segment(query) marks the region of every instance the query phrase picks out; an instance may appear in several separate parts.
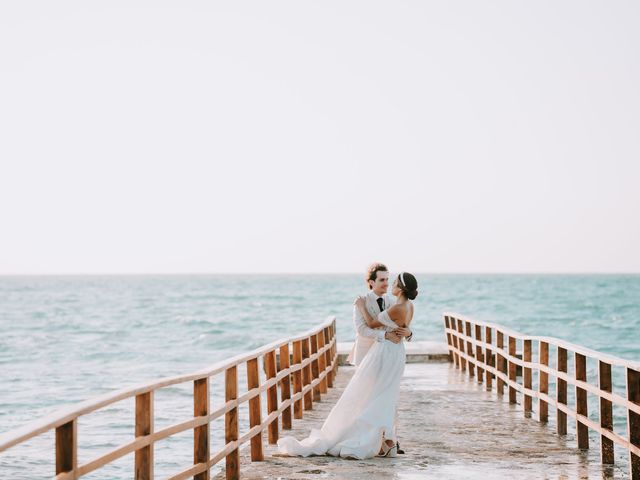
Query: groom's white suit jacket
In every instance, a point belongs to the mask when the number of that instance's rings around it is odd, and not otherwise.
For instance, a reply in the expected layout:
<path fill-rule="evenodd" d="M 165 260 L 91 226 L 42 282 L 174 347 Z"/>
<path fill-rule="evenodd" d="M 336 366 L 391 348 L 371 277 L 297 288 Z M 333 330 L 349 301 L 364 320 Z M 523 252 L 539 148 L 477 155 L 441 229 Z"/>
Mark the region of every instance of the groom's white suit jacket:
<path fill-rule="evenodd" d="M 353 348 L 347 359 L 348 362 L 356 366 L 360 364 L 371 347 L 376 341 L 383 342 L 385 339 L 386 328 L 382 327 L 373 329 L 368 326 L 362 314 L 356 305 L 354 305 L 353 312 L 353 320 L 356 333 L 356 337 Z M 368 311 L 373 318 L 377 318 L 380 312 L 380 309 L 376 300 L 378 296 L 370 290 L 365 296 L 365 304 Z M 384 301 L 384 307 L 385 311 L 395 303 L 395 297 L 385 293 L 382 297 Z"/>

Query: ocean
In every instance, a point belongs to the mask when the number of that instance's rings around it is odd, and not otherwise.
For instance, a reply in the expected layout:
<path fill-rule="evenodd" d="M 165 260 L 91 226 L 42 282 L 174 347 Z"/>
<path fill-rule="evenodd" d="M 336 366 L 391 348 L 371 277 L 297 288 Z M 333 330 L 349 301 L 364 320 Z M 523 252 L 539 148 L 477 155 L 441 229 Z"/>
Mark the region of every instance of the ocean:
<path fill-rule="evenodd" d="M 362 274 L 319 275 L 220 275 L 32 276 L 0 277 L 0 434 L 64 406 L 127 386 L 197 370 L 241 352 L 251 350 L 271 341 L 302 332 L 335 315 L 339 342 L 354 339 L 351 316 L 353 297 L 366 290 Z M 455 275 L 417 274 L 419 290 L 413 324 L 414 340 L 445 341 L 442 311 L 452 311 L 480 320 L 497 323 L 526 334 L 551 336 L 640 362 L 640 275 Z M 102 412 L 89 415 L 79 423 L 79 460 L 81 464 L 132 439 L 133 401 L 123 401 Z M 53 434 L 48 434 L 0 454 L 0 478 L 51 478 L 53 474 Z M 178 472 L 192 463 L 191 431 L 159 443 L 156 449 L 156 474 L 161 478 Z M 192 414 L 191 385 L 162 390 L 156 397 L 156 429 L 187 419 Z M 83 478 L 131 478 L 134 458 L 130 455 Z M 214 422 L 211 432 L 213 446 L 220 445 L 223 437 L 221 422 Z M 213 404 L 222 402 L 223 388 L 214 381 L 211 388 Z M 246 413 L 241 412 L 241 426 L 246 426 Z"/>

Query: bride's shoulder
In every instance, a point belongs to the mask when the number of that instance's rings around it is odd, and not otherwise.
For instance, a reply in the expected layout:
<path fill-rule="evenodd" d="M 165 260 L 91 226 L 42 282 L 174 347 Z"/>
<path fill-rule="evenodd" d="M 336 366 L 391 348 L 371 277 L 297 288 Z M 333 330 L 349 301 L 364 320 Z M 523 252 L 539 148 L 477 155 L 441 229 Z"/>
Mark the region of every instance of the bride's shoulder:
<path fill-rule="evenodd" d="M 386 310 L 388 310 L 390 315 L 394 314 L 392 313 L 397 313 L 406 312 L 408 307 L 406 303 L 402 304 L 395 304 L 391 306 Z"/>
<path fill-rule="evenodd" d="M 405 310 L 408 308 L 407 305 L 412 302 L 404 302 L 402 303 L 395 303 L 388 308 L 392 309 L 390 308 L 394 308 L 397 310 Z"/>

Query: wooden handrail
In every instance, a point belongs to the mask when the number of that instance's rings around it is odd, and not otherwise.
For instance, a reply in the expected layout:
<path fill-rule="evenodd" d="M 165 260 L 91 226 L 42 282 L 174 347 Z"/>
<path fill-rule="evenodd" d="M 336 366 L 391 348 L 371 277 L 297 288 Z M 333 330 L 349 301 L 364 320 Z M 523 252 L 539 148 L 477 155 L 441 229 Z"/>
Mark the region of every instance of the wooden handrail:
<path fill-rule="evenodd" d="M 493 379 L 497 379 L 497 393 L 503 396 L 504 386 L 508 387 L 510 403 L 517 403 L 517 394 L 521 395 L 525 415 L 530 415 L 533 410 L 533 399 L 538 399 L 538 419 L 542 422 L 547 422 L 549 406 L 555 408 L 557 417 L 557 433 L 563 435 L 567 433 L 567 416 L 575 418 L 578 448 L 589 449 L 589 428 L 600 435 L 601 460 L 603 464 L 614 464 L 614 443 L 628 450 L 630 475 L 632 480 L 640 480 L 640 363 L 619 358 L 551 337 L 525 335 L 499 325 L 478 321 L 455 313 L 445 312 L 443 316 L 450 360 L 456 367 L 469 372 L 470 377 L 476 376 L 479 383 L 486 382 L 487 390 L 492 390 Z M 614 432 L 612 414 L 614 404 L 627 410 L 627 439 Z M 625 368 L 626 373 L 627 397 L 612 392 L 612 366 Z M 595 422 L 588 418 L 587 392 L 598 397 L 599 404 L 600 422 Z M 598 385 L 593 385 L 587 381 L 586 368 L 587 357 L 598 361 Z M 567 387 L 570 383 L 575 389 L 575 407 L 567 405 Z M 555 346 L 557 350 L 556 368 L 549 366 L 549 346 Z M 567 373 L 568 352 L 573 352 L 575 369 L 573 377 Z M 538 390 L 532 388 L 532 371 L 538 371 Z M 556 399 L 549 396 L 549 382 L 555 380 Z M 516 343 L 519 339 L 522 343 L 523 352 L 521 359 L 516 356 Z M 522 382 L 518 383 L 517 366 L 522 368 Z M 537 345 L 538 361 L 533 361 L 533 350 Z"/>
<path fill-rule="evenodd" d="M 181 472 L 169 477 L 174 480 L 192 477 L 199 480 L 209 480 L 211 467 L 226 458 L 226 477 L 231 480 L 240 478 L 239 449 L 245 442 L 251 442 L 252 461 L 262 460 L 263 431 L 268 430 L 269 443 L 278 442 L 278 420 L 282 415 L 282 429 L 292 429 L 292 406 L 297 420 L 303 417 L 303 410 L 312 409 L 312 402 L 320 399 L 327 386 L 332 386 L 338 367 L 335 317 L 329 317 L 325 322 L 301 335 L 278 340 L 250 352 L 241 354 L 194 373 L 166 378 L 154 382 L 118 390 L 59 410 L 44 418 L 0 435 L 0 453 L 14 446 L 54 429 L 56 433 L 56 480 L 79 478 L 128 454 L 135 452 L 135 479 L 140 480 L 153 478 L 153 450 L 156 442 L 191 428 L 194 432 L 194 463 Z M 128 398 L 136 399 L 135 439 L 81 465 L 77 465 L 77 424 L 80 417 Z M 170 386 L 193 381 L 194 417 L 154 432 L 153 399 L 157 390 Z M 225 404 L 213 412 L 209 411 L 210 378 L 225 373 Z M 225 416 L 225 444 L 221 451 L 210 454 L 209 426 L 212 421 Z M 250 430 L 240 438 L 238 434 L 238 407 L 244 403 L 249 403 L 250 419 Z M 246 363 L 248 385 L 247 392 L 238 397 L 237 368 Z M 267 391 L 268 417 L 261 419 L 261 395 Z M 261 383 L 258 366 L 261 357 L 267 380 Z M 276 364 L 276 353 L 280 354 L 280 369 Z M 277 388 L 281 387 L 281 401 L 278 402 Z M 289 351 L 293 351 L 293 363 L 289 357 Z M 292 382 L 295 386 L 293 395 L 290 387 Z"/>
<path fill-rule="evenodd" d="M 479 325 L 499 330 L 505 335 L 520 340 L 529 340 L 546 342 L 552 344 L 557 345 L 568 350 L 593 358 L 597 357 L 610 364 L 616 366 L 628 367 L 635 370 L 640 370 L 640 362 L 624 359 L 605 353 L 596 351 L 580 345 L 575 344 L 553 337 L 537 336 L 533 336 L 520 333 L 498 324 L 485 322 L 476 320 L 469 317 L 452 312 L 444 312 L 443 317 L 449 317 L 460 320 L 463 322 L 469 322 L 473 325 Z"/>

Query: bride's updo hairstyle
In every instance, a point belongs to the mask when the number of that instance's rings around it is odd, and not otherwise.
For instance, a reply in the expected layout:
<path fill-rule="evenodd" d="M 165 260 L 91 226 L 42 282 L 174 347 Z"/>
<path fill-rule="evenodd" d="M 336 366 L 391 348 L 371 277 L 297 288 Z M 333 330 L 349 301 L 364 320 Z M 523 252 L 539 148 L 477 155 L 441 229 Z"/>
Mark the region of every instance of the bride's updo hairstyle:
<path fill-rule="evenodd" d="M 407 272 L 403 272 L 399 274 L 397 280 L 398 286 L 409 300 L 413 300 L 417 297 L 418 293 L 417 287 L 418 289 L 417 281 L 414 275 Z"/>

